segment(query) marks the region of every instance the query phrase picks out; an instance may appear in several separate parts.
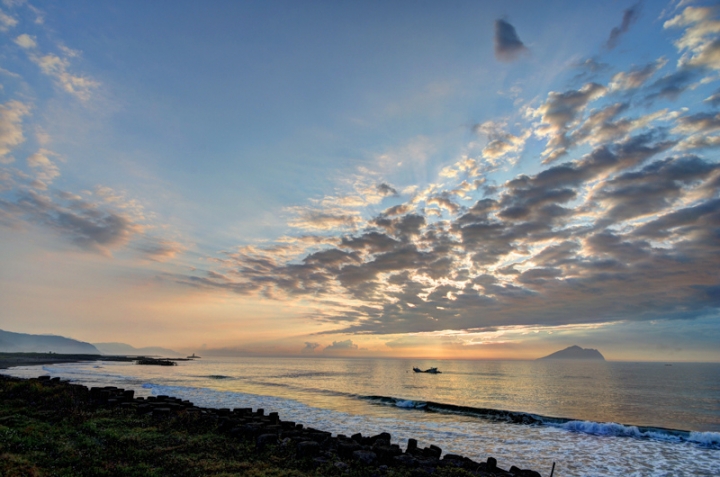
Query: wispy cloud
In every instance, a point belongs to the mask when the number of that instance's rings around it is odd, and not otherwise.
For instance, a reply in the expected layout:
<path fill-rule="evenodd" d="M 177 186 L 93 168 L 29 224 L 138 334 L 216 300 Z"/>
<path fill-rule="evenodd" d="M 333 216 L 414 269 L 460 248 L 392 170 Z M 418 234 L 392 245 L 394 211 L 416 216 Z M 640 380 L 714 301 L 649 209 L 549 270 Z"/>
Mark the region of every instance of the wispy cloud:
<path fill-rule="evenodd" d="M 635 4 L 635 5 L 627 9 L 623 13 L 623 17 L 621 23 L 618 27 L 614 27 L 611 31 L 608 39 L 605 46 L 609 49 L 613 49 L 616 47 L 620 37 L 628 31 L 631 25 L 637 21 L 639 14 L 639 4 Z"/>
<path fill-rule="evenodd" d="M 26 51 L 31 61 L 37 65 L 44 74 L 54 79 L 56 83 L 61 89 L 83 101 L 89 100 L 93 92 L 101 83 L 84 75 L 75 74 L 70 72 L 70 58 L 74 58 L 80 56 L 78 51 L 70 49 L 63 45 L 59 46 L 62 56 L 50 53 L 41 53 L 38 49 L 37 38 L 26 34 L 21 34 L 15 38 L 14 42 Z"/>
<path fill-rule="evenodd" d="M 26 104 L 16 100 L 12 100 L 0 106 L 0 164 L 7 164 L 12 163 L 15 159 L 8 155 L 15 147 L 24 142 L 25 138 L 23 134 L 22 122 L 24 117 L 30 113 L 30 107 Z"/>

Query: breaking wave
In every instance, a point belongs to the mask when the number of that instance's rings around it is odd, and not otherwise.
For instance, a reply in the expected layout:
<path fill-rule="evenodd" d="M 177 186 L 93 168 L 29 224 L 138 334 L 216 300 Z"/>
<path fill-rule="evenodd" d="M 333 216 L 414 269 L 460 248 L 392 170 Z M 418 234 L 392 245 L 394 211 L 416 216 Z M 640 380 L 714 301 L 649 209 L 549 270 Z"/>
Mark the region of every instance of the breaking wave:
<path fill-rule="evenodd" d="M 481 408 L 440 403 L 429 401 L 417 401 L 385 396 L 357 396 L 373 404 L 391 406 L 404 409 L 450 414 L 463 415 L 488 420 L 535 426 L 547 426 L 561 429 L 571 432 L 601 436 L 623 437 L 641 439 L 649 439 L 672 442 L 686 442 L 712 449 L 720 449 L 720 432 L 701 432 L 629 425 L 610 422 L 583 421 L 521 412 L 487 408 Z"/>

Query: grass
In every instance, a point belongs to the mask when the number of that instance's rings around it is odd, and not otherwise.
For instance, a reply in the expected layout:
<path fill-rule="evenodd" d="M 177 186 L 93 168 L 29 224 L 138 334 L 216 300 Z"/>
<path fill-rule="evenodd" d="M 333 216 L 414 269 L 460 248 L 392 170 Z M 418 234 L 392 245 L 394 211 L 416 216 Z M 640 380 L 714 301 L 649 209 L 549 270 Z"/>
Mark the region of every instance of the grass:
<path fill-rule="evenodd" d="M 181 413 L 174 417 L 159 419 L 138 415 L 132 410 L 98 407 L 91 404 L 84 389 L 63 384 L 47 385 L 35 380 L 21 380 L 0 376 L 0 475 L 7 477 L 24 476 L 215 476 L 292 477 L 329 475 L 344 476 L 373 476 L 404 477 L 418 474 L 418 470 L 366 467 L 356 463 L 338 464 L 331 462 L 320 464 L 310 459 L 297 459 L 292 443 L 258 450 L 252 442 L 235 439 L 217 431 L 214 421 L 193 413 Z M 442 468 L 433 474 L 441 477 L 473 475 L 461 469 Z"/>

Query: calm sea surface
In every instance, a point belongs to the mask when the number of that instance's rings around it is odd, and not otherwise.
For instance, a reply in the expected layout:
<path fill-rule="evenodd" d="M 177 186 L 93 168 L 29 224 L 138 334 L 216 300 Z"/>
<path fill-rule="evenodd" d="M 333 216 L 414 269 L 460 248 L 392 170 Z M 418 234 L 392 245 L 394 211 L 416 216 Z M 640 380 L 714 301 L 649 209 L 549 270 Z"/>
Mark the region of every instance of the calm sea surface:
<path fill-rule="evenodd" d="M 170 368 L 107 362 L 20 367 L 2 371 L 6 374 L 25 377 L 48 374 L 92 386 L 112 385 L 136 390 L 137 395 L 173 395 L 206 407 L 257 407 L 279 412 L 281 417 L 340 434 L 390 432 L 402 446 L 412 436 L 423 446 L 435 443 L 446 452 L 459 453 L 480 461 L 494 455 L 505 469 L 514 465 L 548 474 L 554 460 L 557 464 L 555 476 L 720 476 L 720 364 L 547 361 L 440 361 L 377 359 L 263 358 L 203 358 Z M 412 373 L 413 366 L 424 368 L 438 366 L 442 375 Z"/>

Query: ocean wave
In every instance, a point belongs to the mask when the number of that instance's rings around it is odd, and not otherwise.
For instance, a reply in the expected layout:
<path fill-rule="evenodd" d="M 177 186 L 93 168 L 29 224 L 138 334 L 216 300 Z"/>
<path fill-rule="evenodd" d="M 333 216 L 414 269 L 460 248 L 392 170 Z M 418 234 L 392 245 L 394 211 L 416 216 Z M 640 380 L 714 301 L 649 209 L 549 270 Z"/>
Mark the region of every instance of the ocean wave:
<path fill-rule="evenodd" d="M 374 404 L 392 406 L 403 409 L 450 414 L 463 415 L 488 420 L 535 426 L 546 426 L 560 429 L 571 432 L 600 436 L 625 437 L 639 439 L 650 439 L 669 442 L 686 442 L 712 449 L 720 449 L 720 433 L 677 430 L 653 427 L 636 426 L 610 422 L 583 421 L 521 412 L 487 408 L 479 408 L 440 403 L 429 401 L 418 401 L 385 396 L 357 396 Z"/>
<path fill-rule="evenodd" d="M 95 369 L 107 369 L 103 367 L 99 368 L 77 368 L 43 365 L 42 370 L 51 374 L 60 374 L 71 380 L 75 377 L 79 378 L 110 379 L 132 381 L 137 380 L 130 376 L 107 373 L 96 372 Z"/>

